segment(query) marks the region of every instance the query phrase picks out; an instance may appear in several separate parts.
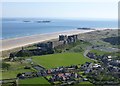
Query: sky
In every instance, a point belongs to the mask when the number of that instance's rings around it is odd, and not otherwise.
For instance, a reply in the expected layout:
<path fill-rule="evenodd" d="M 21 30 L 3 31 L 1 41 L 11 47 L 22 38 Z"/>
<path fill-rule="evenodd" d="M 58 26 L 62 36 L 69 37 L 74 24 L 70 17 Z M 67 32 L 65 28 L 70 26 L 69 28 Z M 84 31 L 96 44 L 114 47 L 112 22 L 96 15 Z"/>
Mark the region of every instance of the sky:
<path fill-rule="evenodd" d="M 63 0 L 59 1 L 51 0 L 33 0 L 15 0 L 4 0 L 2 3 L 2 17 L 5 18 L 21 17 L 28 18 L 52 18 L 75 19 L 117 19 L 118 15 L 118 0 L 90 0 Z"/>

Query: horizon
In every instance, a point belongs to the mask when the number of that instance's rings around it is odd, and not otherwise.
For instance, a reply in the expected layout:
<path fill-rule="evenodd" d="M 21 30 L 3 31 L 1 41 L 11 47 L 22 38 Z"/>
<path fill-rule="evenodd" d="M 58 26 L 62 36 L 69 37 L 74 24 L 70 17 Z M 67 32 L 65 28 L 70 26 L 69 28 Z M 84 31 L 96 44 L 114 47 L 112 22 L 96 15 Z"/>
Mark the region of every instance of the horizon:
<path fill-rule="evenodd" d="M 31 2 L 3 2 L 2 7 L 2 18 L 46 18 L 63 19 L 80 19 L 85 20 L 83 19 L 97 20 L 95 19 L 101 20 L 105 20 L 107 19 L 112 20 L 116 20 L 117 18 L 118 12 L 117 8 L 117 4 L 115 1 L 114 3 L 110 2 L 104 2 L 106 3 L 100 2 L 72 2 L 74 3 L 68 2 Z"/>
<path fill-rule="evenodd" d="M 49 19 L 62 20 L 71 20 L 84 21 L 118 21 L 118 19 L 114 19 L 110 18 L 112 19 L 106 18 L 102 18 L 104 19 L 98 18 L 78 18 L 80 19 L 76 18 L 56 18 L 52 17 L 54 18 L 50 17 L 3 17 L 5 18 L 0 18 L 0 20 L 9 19 Z"/>

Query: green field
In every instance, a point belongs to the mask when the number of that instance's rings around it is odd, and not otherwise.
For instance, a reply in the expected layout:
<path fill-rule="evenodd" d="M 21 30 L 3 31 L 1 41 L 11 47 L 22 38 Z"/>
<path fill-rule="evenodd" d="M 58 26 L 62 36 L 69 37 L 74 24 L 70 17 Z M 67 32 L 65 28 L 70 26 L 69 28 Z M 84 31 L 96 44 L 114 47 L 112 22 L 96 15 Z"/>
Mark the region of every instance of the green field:
<path fill-rule="evenodd" d="M 62 66 L 67 66 L 81 64 L 85 64 L 83 63 L 93 61 L 89 59 L 84 57 L 81 53 L 62 53 L 60 54 L 53 54 L 49 55 L 37 56 L 31 57 L 33 58 L 33 62 L 37 63 L 38 64 L 43 66 L 48 69 L 50 68 L 54 68 Z M 28 64 L 21 64 L 17 62 L 10 62 L 8 63 L 12 65 L 11 66 L 10 69 L 2 72 L 2 76 L 0 76 L 0 79 L 3 79 L 16 78 L 16 76 L 18 73 L 22 73 L 27 72 L 36 71 L 32 69 L 24 69 L 24 66 Z"/>
<path fill-rule="evenodd" d="M 82 86 L 95 86 L 93 84 L 88 81 L 86 81 L 78 83 Z"/>
<path fill-rule="evenodd" d="M 7 79 L 12 78 L 16 78 L 16 76 L 18 73 L 31 72 L 33 71 L 34 73 L 35 70 L 31 68 L 32 69 L 25 69 L 23 68 L 27 65 L 30 65 L 26 63 L 22 63 L 22 64 L 18 62 L 6 62 L 11 65 L 9 69 L 10 70 L 3 70 L 2 73 L 2 77 L 0 74 L 0 79 Z"/>
<path fill-rule="evenodd" d="M 94 50 L 89 51 L 98 55 L 102 55 L 106 54 L 107 55 L 108 54 L 109 56 L 110 52 L 107 52 L 98 50 L 92 49 Z"/>
<path fill-rule="evenodd" d="M 120 59 L 120 58 L 117 57 L 120 57 L 120 55 L 119 51 L 117 52 L 107 52 L 98 50 L 92 49 L 94 50 L 89 51 L 96 54 L 97 55 L 109 55 L 113 56 L 113 59 Z"/>
<path fill-rule="evenodd" d="M 55 54 L 40 56 L 36 56 L 32 57 L 33 61 L 34 62 L 43 66 L 48 69 L 50 68 L 54 68 L 62 66 L 67 66 L 80 64 L 84 64 L 86 62 L 91 62 L 93 61 L 88 58 L 86 58 L 80 53 L 62 53 L 60 54 Z"/>
<path fill-rule="evenodd" d="M 45 84 L 43 85 L 47 84 L 51 85 L 50 84 L 47 80 L 42 77 L 38 77 L 40 78 L 35 78 L 27 79 L 19 80 L 18 82 L 19 86 L 27 84 L 32 85 L 30 84 L 34 84 L 38 85 L 39 84 L 39 86 L 40 86 L 40 84 Z"/>
<path fill-rule="evenodd" d="M 19 69 L 17 70 L 10 70 L 2 72 L 2 77 L 0 77 L 0 79 L 5 79 L 16 78 L 17 74 L 19 73 L 30 72 L 35 70 L 25 69 Z"/>

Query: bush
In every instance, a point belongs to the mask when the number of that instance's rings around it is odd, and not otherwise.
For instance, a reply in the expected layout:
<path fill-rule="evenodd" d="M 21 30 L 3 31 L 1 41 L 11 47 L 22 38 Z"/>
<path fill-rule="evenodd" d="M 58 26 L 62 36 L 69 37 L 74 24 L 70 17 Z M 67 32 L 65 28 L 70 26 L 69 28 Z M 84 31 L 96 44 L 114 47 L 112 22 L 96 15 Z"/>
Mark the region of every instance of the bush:
<path fill-rule="evenodd" d="M 15 53 L 10 53 L 9 59 L 14 59 L 15 55 Z"/>
<path fill-rule="evenodd" d="M 54 49 L 56 53 L 62 53 L 62 49 L 55 49 L 57 48 Z"/>
<path fill-rule="evenodd" d="M 7 71 L 10 67 L 10 64 L 3 62 L 2 65 L 2 69 L 7 69 Z"/>
<path fill-rule="evenodd" d="M 27 56 L 28 57 L 32 55 L 32 53 L 30 51 L 26 50 L 22 50 L 20 51 L 15 55 L 18 57 L 26 57 Z"/>

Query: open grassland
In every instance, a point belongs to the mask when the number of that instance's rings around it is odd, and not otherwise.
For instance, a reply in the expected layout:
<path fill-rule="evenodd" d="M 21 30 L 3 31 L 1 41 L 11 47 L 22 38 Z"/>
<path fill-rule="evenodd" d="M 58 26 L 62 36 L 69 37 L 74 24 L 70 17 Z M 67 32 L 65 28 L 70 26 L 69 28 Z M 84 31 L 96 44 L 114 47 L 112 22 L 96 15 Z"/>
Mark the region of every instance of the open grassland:
<path fill-rule="evenodd" d="M 92 49 L 94 50 L 89 51 L 98 55 L 105 55 L 103 54 L 108 55 L 111 53 L 109 52 L 107 52 L 98 50 Z"/>
<path fill-rule="evenodd" d="M 120 56 L 119 50 L 118 52 L 107 52 L 98 50 L 92 49 L 94 50 L 89 51 L 98 55 L 107 55 L 116 56 Z"/>
<path fill-rule="evenodd" d="M 29 86 L 33 84 L 39 85 L 39 86 L 43 84 L 44 85 L 50 85 L 50 84 L 46 79 L 42 77 L 40 77 L 36 78 L 27 79 L 19 80 L 18 82 L 19 86 L 23 86 L 28 84 L 28 86 Z"/>
<path fill-rule="evenodd" d="M 86 58 L 80 53 L 63 53 L 59 54 L 55 54 L 40 56 L 34 56 L 32 59 L 34 60 L 32 61 L 38 64 L 39 64 L 48 69 L 50 68 L 54 68 L 62 66 L 67 66 L 80 64 L 84 64 L 86 62 L 91 62 L 93 61 L 88 58 Z"/>

